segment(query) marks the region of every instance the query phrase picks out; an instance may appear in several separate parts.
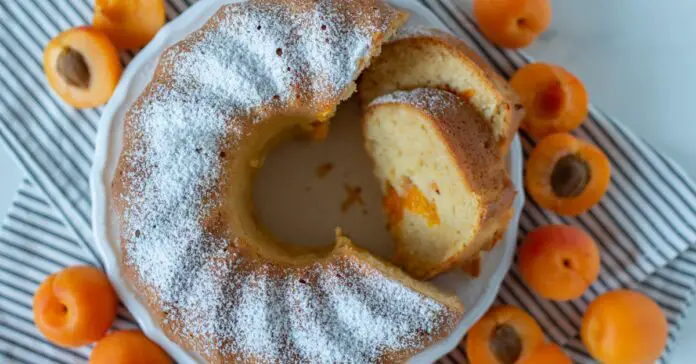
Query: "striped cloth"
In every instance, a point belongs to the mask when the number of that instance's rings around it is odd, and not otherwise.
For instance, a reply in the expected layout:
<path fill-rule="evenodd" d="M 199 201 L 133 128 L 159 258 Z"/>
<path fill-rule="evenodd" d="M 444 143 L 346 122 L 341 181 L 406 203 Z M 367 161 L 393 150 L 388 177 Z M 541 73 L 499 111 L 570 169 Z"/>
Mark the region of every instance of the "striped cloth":
<path fill-rule="evenodd" d="M 89 0 L 0 0 L 0 139 L 24 169 L 27 175 L 0 233 L 0 351 L 9 361 L 70 363 L 87 359 L 89 348 L 70 350 L 57 348 L 43 340 L 31 322 L 31 296 L 39 282 L 48 274 L 68 265 L 84 263 L 99 265 L 91 243 L 89 173 L 94 147 L 94 140 L 101 109 L 77 110 L 65 105 L 49 91 L 42 69 L 42 52 L 49 39 L 65 28 L 89 23 L 93 7 Z M 546 211 L 528 200 L 520 224 L 520 237 L 537 227 L 551 223 L 564 223 L 581 227 L 599 243 L 602 257 L 601 276 L 579 300 L 561 303 L 542 300 L 524 285 L 514 266 L 503 285 L 497 302 L 521 306 L 535 317 L 550 339 L 562 345 L 579 361 L 589 360 L 577 338 L 582 312 L 598 294 L 621 287 L 641 289 L 657 300 L 669 317 L 671 349 L 686 309 L 692 300 L 696 273 L 696 187 L 679 167 L 593 106 L 587 121 L 575 134 L 601 147 L 607 154 L 612 165 L 612 178 L 609 190 L 600 204 L 579 218 L 565 218 Z M 517 68 L 531 61 L 525 54 L 493 47 L 480 35 L 462 0 L 419 0 L 450 28 L 490 62 L 502 74 L 509 77 Z M 193 0 L 167 0 L 167 18 L 172 19 L 191 4 Z M 463 363 L 465 354 L 459 348 L 443 359 L 443 363 Z M 132 326 L 129 315 L 122 310 L 117 327 Z M 534 147 L 534 140 L 522 134 L 525 155 Z M 134 54 L 124 53 L 121 60 L 126 64 Z"/>
<path fill-rule="evenodd" d="M 84 264 L 99 265 L 95 256 L 82 247 L 75 235 L 68 227 L 64 216 L 55 209 L 42 190 L 28 180 L 24 180 L 20 186 L 13 203 L 0 230 L 0 363 L 79 363 L 87 361 L 91 347 L 83 347 L 75 349 L 60 348 L 49 343 L 44 339 L 34 324 L 31 310 L 33 293 L 45 277 L 67 266 Z M 135 322 L 125 308 L 119 307 L 114 329 L 137 328 Z"/>

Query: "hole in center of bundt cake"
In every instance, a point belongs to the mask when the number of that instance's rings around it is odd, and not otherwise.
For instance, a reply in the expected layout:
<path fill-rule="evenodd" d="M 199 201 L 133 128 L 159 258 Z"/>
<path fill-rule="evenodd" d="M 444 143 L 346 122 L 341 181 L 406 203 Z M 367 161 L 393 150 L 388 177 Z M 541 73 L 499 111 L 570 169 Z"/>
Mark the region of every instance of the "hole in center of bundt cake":
<path fill-rule="evenodd" d="M 252 188 L 255 222 L 284 246 L 294 252 L 298 246 L 323 249 L 333 245 L 335 238 L 335 231 L 338 226 L 358 245 L 379 256 L 386 258 L 391 257 L 393 250 L 392 238 L 386 228 L 387 222 L 382 211 L 380 186 L 374 176 L 371 161 L 365 151 L 360 122 L 360 109 L 355 99 L 350 99 L 340 105 L 328 128 L 328 123 L 303 122 L 310 127 L 309 136 L 305 128 L 298 128 L 295 136 L 273 144 L 257 168 Z M 317 124 L 322 129 L 317 135 Z"/>

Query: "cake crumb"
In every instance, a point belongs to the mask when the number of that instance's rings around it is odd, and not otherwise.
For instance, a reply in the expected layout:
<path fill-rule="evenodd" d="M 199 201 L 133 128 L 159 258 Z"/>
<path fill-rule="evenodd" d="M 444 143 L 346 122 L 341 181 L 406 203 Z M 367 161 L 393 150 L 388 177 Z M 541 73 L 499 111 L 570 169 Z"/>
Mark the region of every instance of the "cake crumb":
<path fill-rule="evenodd" d="M 322 164 L 318 166 L 317 167 L 315 172 L 317 177 L 322 178 L 326 176 L 332 171 L 334 167 L 332 163 L 328 162 Z"/>
<path fill-rule="evenodd" d="M 431 187 L 436 194 L 440 195 L 440 190 L 438 185 L 434 180 L 431 184 Z"/>
<path fill-rule="evenodd" d="M 345 183 L 344 188 L 347 195 L 344 201 L 341 206 L 342 213 L 345 213 L 356 203 L 364 207 L 364 202 L 361 195 L 362 189 L 360 186 L 351 186 Z"/>

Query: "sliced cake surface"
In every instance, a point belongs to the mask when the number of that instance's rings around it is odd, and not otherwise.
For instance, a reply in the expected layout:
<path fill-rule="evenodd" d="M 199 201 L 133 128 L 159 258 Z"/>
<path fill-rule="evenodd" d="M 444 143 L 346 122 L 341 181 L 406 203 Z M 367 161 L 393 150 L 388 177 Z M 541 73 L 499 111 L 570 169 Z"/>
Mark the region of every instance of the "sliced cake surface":
<path fill-rule="evenodd" d="M 408 28 L 400 31 L 392 41 L 384 46 L 381 54 L 363 75 L 359 84 L 359 92 L 362 105 L 366 106 L 377 97 L 399 90 L 410 90 L 423 87 L 440 88 L 453 92 L 469 102 L 493 127 L 496 143 L 504 155 L 518 128 L 523 115 L 522 106 L 517 95 L 504 78 L 494 71 L 489 64 L 468 47 L 465 42 L 448 33 L 439 30 L 427 28 Z"/>
<path fill-rule="evenodd" d="M 363 122 L 366 148 L 374 163 L 375 173 L 383 187 L 385 210 L 388 216 L 389 227 L 396 239 L 395 262 L 416 278 L 427 279 L 472 259 L 502 234 L 509 218 L 509 211 L 515 193 L 496 148 L 495 139 L 490 126 L 471 105 L 452 93 L 437 89 L 422 88 L 409 91 L 399 91 L 377 98 L 367 107 Z"/>

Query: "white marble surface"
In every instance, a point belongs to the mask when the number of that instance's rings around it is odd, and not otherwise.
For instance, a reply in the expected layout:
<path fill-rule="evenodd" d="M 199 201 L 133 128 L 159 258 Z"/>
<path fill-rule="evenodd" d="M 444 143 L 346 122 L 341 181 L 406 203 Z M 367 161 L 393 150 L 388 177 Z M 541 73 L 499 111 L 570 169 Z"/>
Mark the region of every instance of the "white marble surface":
<path fill-rule="evenodd" d="M 696 0 L 657 1 L 653 0 L 553 0 L 554 18 L 550 30 L 527 50 L 536 59 L 563 65 L 582 79 L 588 88 L 592 101 L 627 125 L 634 131 L 682 165 L 690 175 L 696 178 L 696 109 L 696 94 L 691 89 L 696 83 Z M 22 176 L 21 172 L 5 149 L 0 149 L 0 211 L 6 211 Z M 688 345 L 696 340 L 696 309 L 692 308 L 683 327 L 679 343 L 671 361 L 676 364 L 691 363 L 696 355 L 696 345 Z"/>

